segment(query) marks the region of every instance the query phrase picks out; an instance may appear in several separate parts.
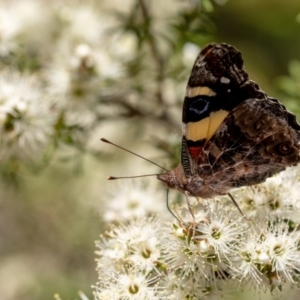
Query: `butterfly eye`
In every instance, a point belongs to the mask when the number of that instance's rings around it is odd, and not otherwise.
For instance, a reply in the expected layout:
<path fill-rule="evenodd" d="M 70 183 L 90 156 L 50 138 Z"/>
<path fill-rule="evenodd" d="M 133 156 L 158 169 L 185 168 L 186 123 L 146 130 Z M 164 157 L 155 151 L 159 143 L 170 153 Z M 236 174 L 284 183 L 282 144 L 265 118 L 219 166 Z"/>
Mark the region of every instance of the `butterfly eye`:
<path fill-rule="evenodd" d="M 290 143 L 288 142 L 283 142 L 279 144 L 278 144 L 276 148 L 277 148 L 276 150 L 282 155 L 288 155 L 292 153 L 293 151 L 293 149 Z"/>
<path fill-rule="evenodd" d="M 169 186 L 171 187 L 175 187 L 175 179 L 171 178 L 170 177 Z"/>

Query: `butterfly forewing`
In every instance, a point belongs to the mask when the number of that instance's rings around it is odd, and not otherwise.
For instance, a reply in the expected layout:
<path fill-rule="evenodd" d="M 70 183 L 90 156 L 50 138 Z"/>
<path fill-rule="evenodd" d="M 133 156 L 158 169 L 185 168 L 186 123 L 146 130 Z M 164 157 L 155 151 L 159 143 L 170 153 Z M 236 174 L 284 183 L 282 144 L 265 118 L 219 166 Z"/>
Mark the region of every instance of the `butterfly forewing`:
<path fill-rule="evenodd" d="M 242 95 L 240 88 L 241 85 L 248 80 L 248 75 L 243 69 L 243 62 L 241 53 L 231 46 L 226 44 L 210 44 L 201 51 L 195 62 L 187 85 L 186 94 L 184 101 L 182 118 L 183 126 L 182 162 L 186 176 L 192 176 L 197 172 L 197 168 L 193 166 L 198 164 L 198 158 L 203 148 L 214 134 L 231 110 L 247 98 Z"/>

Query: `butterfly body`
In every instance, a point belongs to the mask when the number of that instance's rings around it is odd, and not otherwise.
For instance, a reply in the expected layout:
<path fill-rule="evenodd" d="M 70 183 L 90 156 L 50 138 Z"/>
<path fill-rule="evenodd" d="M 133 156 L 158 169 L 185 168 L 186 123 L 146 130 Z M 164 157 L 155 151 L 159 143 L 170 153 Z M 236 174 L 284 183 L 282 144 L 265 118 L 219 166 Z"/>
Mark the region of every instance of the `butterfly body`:
<path fill-rule="evenodd" d="M 220 186 L 218 189 L 217 182 L 210 182 L 210 179 L 207 180 L 199 175 L 193 176 L 186 178 L 181 164 L 174 169 L 167 172 L 163 174 L 157 175 L 157 178 L 166 184 L 168 188 L 172 189 L 176 189 L 181 192 L 185 194 L 186 193 L 191 196 L 205 198 L 210 198 L 214 196 L 219 195 L 225 194 L 229 190 L 224 190 L 224 186 Z"/>
<path fill-rule="evenodd" d="M 187 87 L 184 101 L 182 119 L 182 145 L 181 164 L 173 170 L 157 176 L 159 180 L 163 181 L 167 186 L 196 197 L 208 198 L 218 195 L 226 194 L 232 188 L 256 184 L 262 182 L 267 178 L 283 170 L 288 166 L 297 164 L 300 160 L 300 125 L 296 122 L 296 117 L 275 99 L 266 95 L 255 82 L 250 79 L 243 67 L 243 60 L 240 52 L 230 45 L 224 44 L 208 44 L 200 53 L 195 62 Z"/>

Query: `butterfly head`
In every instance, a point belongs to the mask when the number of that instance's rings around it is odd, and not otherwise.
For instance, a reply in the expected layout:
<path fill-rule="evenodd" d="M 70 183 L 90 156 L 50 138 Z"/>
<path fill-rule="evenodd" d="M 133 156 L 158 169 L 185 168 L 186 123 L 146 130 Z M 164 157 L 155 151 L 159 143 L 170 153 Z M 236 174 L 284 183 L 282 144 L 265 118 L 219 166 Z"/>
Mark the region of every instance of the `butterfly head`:
<path fill-rule="evenodd" d="M 187 184 L 187 180 L 184 173 L 182 165 L 180 165 L 175 168 L 176 169 L 170 170 L 162 174 L 157 175 L 157 178 L 163 182 L 169 189 L 176 189 L 183 193 L 187 190 L 186 188 Z"/>

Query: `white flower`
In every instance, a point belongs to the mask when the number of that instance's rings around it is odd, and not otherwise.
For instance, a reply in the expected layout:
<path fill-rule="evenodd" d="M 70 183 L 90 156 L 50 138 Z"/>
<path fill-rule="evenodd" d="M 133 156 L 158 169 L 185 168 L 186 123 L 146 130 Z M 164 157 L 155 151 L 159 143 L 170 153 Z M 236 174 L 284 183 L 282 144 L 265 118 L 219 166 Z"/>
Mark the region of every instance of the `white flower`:
<path fill-rule="evenodd" d="M 104 270 L 106 271 L 110 270 L 114 271 L 114 270 L 119 268 L 121 264 L 117 262 L 122 262 L 126 260 L 128 255 L 128 245 L 126 245 L 126 243 L 121 242 L 117 239 L 113 238 L 107 239 L 109 238 L 101 236 L 101 241 L 97 241 L 96 243 L 96 247 L 100 249 L 96 251 L 96 254 L 100 256 L 101 257 L 97 260 L 98 264 L 99 273 L 101 273 L 103 269 Z"/>
<path fill-rule="evenodd" d="M 110 299 L 156 299 L 157 291 L 157 282 L 160 276 L 160 272 L 157 267 L 160 263 L 160 258 L 162 254 L 161 244 L 164 236 L 164 226 L 158 222 L 154 217 L 149 219 L 140 219 L 126 225 L 121 224 L 105 234 L 99 242 L 95 243 L 98 249 L 96 253 L 100 256 L 97 260 L 97 269 L 99 276 L 99 284 L 96 290 L 96 299 L 109 299 L 112 290 L 114 297 Z"/>
<path fill-rule="evenodd" d="M 16 16 L 16 14 L 13 9 L 12 6 L 4 5 L 2 4 L 0 8 L 0 38 L 1 42 L 0 51 L 0 55 L 6 56 L 16 45 L 15 46 L 15 41 L 14 39 L 21 30 L 21 24 L 20 20 Z"/>
<path fill-rule="evenodd" d="M 43 71 L 43 76 L 47 82 L 47 90 L 57 101 L 56 105 L 63 111 L 62 118 L 63 125 L 68 129 L 69 136 L 74 143 L 87 144 L 102 117 L 114 113 L 113 108 L 105 103 L 102 97 L 109 95 L 118 84 L 120 91 L 124 96 L 128 88 L 127 80 L 124 75 L 124 66 L 135 54 L 136 41 L 134 34 L 126 34 L 116 30 L 116 21 L 103 12 L 103 4 L 96 2 L 85 4 L 67 2 L 60 5 L 54 5 L 53 18 L 57 20 L 58 25 L 54 31 L 58 32 L 52 48 L 51 56 L 47 63 L 47 67 Z"/>
<path fill-rule="evenodd" d="M 85 43 L 66 43 L 69 41 L 63 41 L 65 42 L 57 45 L 57 51 L 54 52 L 51 63 L 49 63 L 44 75 L 48 84 L 48 91 L 56 100 L 58 105 L 64 112 L 64 122 L 68 127 L 77 128 L 84 137 L 89 136 L 86 132 L 92 128 L 96 124 L 98 116 L 108 108 L 99 106 L 101 95 L 105 94 L 108 88 L 107 80 L 120 78 L 121 72 L 121 63 L 113 59 L 108 49 Z"/>
<path fill-rule="evenodd" d="M 105 15 L 101 14 L 101 7 L 95 3 L 95 5 L 90 5 L 74 3 L 69 2 L 69 5 L 63 5 L 58 7 L 57 13 L 58 17 L 65 26 L 63 29 L 64 30 L 61 34 L 61 40 L 66 40 L 77 43 L 86 43 L 91 45 L 95 45 L 101 43 L 103 36 L 108 28 L 110 28 L 112 20 L 108 19 Z"/>
<path fill-rule="evenodd" d="M 158 238 L 154 236 L 150 238 L 146 241 L 145 241 L 138 243 L 132 247 L 132 255 L 128 258 L 132 261 L 131 262 L 137 265 L 147 273 L 151 271 L 156 268 L 155 264 L 159 261 L 161 254 L 161 248 L 159 244 L 158 246 Z"/>
<path fill-rule="evenodd" d="M 218 205 L 197 205 L 192 207 L 195 219 L 190 222 L 191 216 L 187 216 L 188 211 L 184 209 L 182 215 L 183 219 L 179 225 L 174 225 L 174 235 L 167 235 L 164 241 L 164 257 L 165 263 L 168 267 L 182 281 L 181 283 L 186 287 L 185 291 L 190 289 L 189 284 L 197 286 L 197 291 L 206 286 L 214 285 L 220 280 L 225 280 L 230 278 L 234 273 L 232 269 L 237 262 L 237 246 L 242 240 L 245 229 L 245 224 L 243 224 L 241 217 L 231 222 L 232 216 L 229 212 L 222 213 L 223 208 L 221 204 Z"/>
<path fill-rule="evenodd" d="M 229 279 L 225 282 L 221 280 L 213 282 L 203 282 L 202 286 L 190 278 L 181 278 L 177 275 L 178 271 L 174 271 L 170 272 L 160 281 L 161 289 L 165 291 L 165 295 L 162 299 L 174 300 L 183 299 L 189 299 L 193 300 L 200 299 L 209 299 L 214 300 L 225 299 L 230 298 L 225 294 L 230 294 L 233 289 L 229 286 L 233 286 L 232 285 Z"/>
<path fill-rule="evenodd" d="M 266 187 L 270 189 L 275 189 L 281 186 L 282 182 L 282 177 L 277 174 L 273 176 L 266 179 L 267 180 L 263 183 L 265 187 Z"/>
<path fill-rule="evenodd" d="M 251 234 L 249 234 L 247 239 L 241 247 L 239 253 L 241 260 L 241 261 L 236 271 L 237 271 L 237 277 L 243 279 L 244 279 L 248 282 L 251 282 L 254 286 L 255 287 L 259 288 L 259 284 L 261 283 L 262 279 L 262 275 L 258 269 L 256 263 L 258 260 L 259 251 L 257 251 L 256 236 Z"/>
<path fill-rule="evenodd" d="M 106 202 L 106 208 L 104 214 L 104 219 L 109 222 L 123 220 L 129 220 L 136 217 L 148 216 L 153 214 L 158 215 L 166 215 L 170 217 L 167 213 L 166 205 L 165 201 L 165 197 L 161 191 L 157 191 L 152 187 L 150 185 L 146 186 L 140 181 L 133 181 L 127 180 L 119 183 L 109 191 L 110 195 L 108 197 L 109 201 Z"/>
<path fill-rule="evenodd" d="M 287 169 L 287 170 L 269 178 L 264 182 L 258 185 L 236 189 L 231 192 L 235 199 L 238 203 L 242 210 L 248 218 L 253 219 L 264 220 L 268 217 L 270 220 L 274 220 L 286 218 L 296 223 L 300 221 L 299 213 L 297 213 L 300 207 L 300 201 L 299 190 L 300 186 L 299 175 L 300 173 L 299 166 L 295 166 Z M 225 196 L 220 198 L 220 201 L 224 201 Z"/>
<path fill-rule="evenodd" d="M 95 290 L 93 294 L 94 294 L 94 299 L 97 300 L 107 300 L 118 299 L 118 292 L 115 287 L 105 288 L 100 288 L 96 286 L 94 289 Z"/>
<path fill-rule="evenodd" d="M 30 0 L 24 0 L 20 1 L 6 1 L 6 3 L 1 3 L 0 10 L 0 56 L 6 56 L 12 51 L 17 52 L 20 48 L 20 43 L 24 46 L 28 47 L 37 42 L 41 45 L 45 44 L 43 39 L 48 35 L 47 26 L 45 26 L 47 21 L 46 12 L 38 1 Z M 39 31 L 35 29 L 39 27 Z M 35 34 L 32 33 L 34 29 Z"/>
<path fill-rule="evenodd" d="M 236 245 L 241 238 L 245 230 L 245 224 L 241 223 L 239 218 L 233 221 L 230 215 L 222 213 L 218 206 L 216 205 L 214 210 L 209 212 L 206 217 L 207 221 L 199 223 L 196 227 L 197 234 L 196 232 L 195 240 L 206 241 L 214 251 L 219 257 L 226 257 L 229 255 L 233 255 L 236 250 Z"/>
<path fill-rule="evenodd" d="M 56 111 L 54 110 L 53 103 L 49 97 L 43 93 L 36 79 L 32 77 L 12 72 L 7 71 L 0 73 L 0 139 L 1 149 L 0 151 L 2 160 L 12 157 L 20 159 L 28 159 L 37 160 L 43 153 L 43 151 L 48 144 L 52 136 L 54 130 L 53 126 L 56 120 Z"/>
<path fill-rule="evenodd" d="M 138 271 L 133 268 L 129 268 L 129 269 L 118 272 L 110 272 L 104 275 L 98 285 L 94 294 L 96 300 L 114 299 L 139 300 L 150 300 L 161 299 L 158 293 L 155 285 L 152 284 L 156 281 L 156 278 L 152 278 L 148 275 L 140 271 Z M 107 298 L 108 296 L 113 298 Z"/>
<path fill-rule="evenodd" d="M 126 265 L 135 266 L 146 273 L 153 271 L 158 274 L 159 272 L 156 266 L 159 264 L 162 253 L 161 242 L 165 233 L 165 226 L 157 221 L 155 218 L 149 218 L 147 219 L 138 219 L 128 225 L 122 224 L 114 228 L 103 236 L 101 240 L 96 243 L 98 249 L 96 253 L 98 254 L 99 258 L 97 259 L 98 265 L 97 270 L 101 279 L 104 273 L 113 269 L 117 271 L 125 267 Z"/>
<path fill-rule="evenodd" d="M 187 42 L 189 43 L 184 44 L 182 51 L 183 55 L 183 61 L 185 65 L 189 67 L 194 63 L 195 59 L 196 58 L 200 51 L 200 47 L 197 45 L 193 43 Z"/>
<path fill-rule="evenodd" d="M 299 281 L 299 267 L 300 255 L 298 245 L 300 238 L 299 232 L 295 230 L 290 232 L 288 226 L 285 222 L 279 221 L 276 225 L 269 222 L 262 223 L 250 228 L 248 237 L 243 244 L 240 245 L 240 251 L 239 251 L 242 261 L 238 268 L 237 277 L 253 284 L 254 287 L 258 289 L 261 287 L 271 290 L 277 289 L 277 290 L 282 288 L 282 284 L 287 281 L 291 283 L 295 283 Z"/>
<path fill-rule="evenodd" d="M 300 239 L 300 233 L 295 230 L 289 233 L 289 230 L 285 224 L 282 223 L 277 225 L 269 227 L 270 230 L 265 234 L 263 245 L 267 250 L 271 259 L 270 262 L 272 266 L 272 271 L 276 273 L 280 277 L 282 277 L 290 282 L 294 281 L 293 277 L 300 272 L 299 264 L 300 258 L 300 253 L 298 248 L 298 244 Z"/>
<path fill-rule="evenodd" d="M 112 30 L 114 34 L 108 31 L 116 25 L 115 21 L 107 15 L 103 14 L 101 5 L 95 2 L 94 5 L 77 5 L 61 6 L 57 12 L 57 16 L 64 25 L 60 30 L 60 37 L 57 43 L 54 60 L 57 64 L 57 67 L 67 65 L 71 57 L 73 62 L 79 58 L 82 62 L 82 49 L 88 58 L 85 64 L 91 66 L 96 74 L 102 77 L 97 79 L 99 84 L 101 78 L 118 78 L 121 72 L 120 63 L 115 58 L 115 53 L 121 52 L 116 50 L 124 47 L 130 49 L 128 52 L 133 53 L 133 45 L 131 46 L 130 38 L 125 39 L 119 35 L 115 34 L 115 30 Z M 72 73 L 78 72 L 78 68 L 74 68 Z"/>

